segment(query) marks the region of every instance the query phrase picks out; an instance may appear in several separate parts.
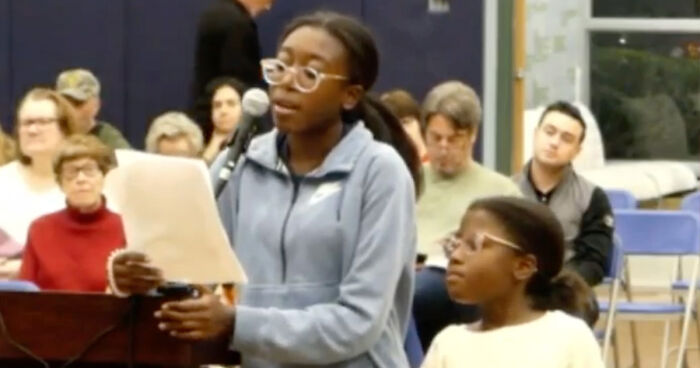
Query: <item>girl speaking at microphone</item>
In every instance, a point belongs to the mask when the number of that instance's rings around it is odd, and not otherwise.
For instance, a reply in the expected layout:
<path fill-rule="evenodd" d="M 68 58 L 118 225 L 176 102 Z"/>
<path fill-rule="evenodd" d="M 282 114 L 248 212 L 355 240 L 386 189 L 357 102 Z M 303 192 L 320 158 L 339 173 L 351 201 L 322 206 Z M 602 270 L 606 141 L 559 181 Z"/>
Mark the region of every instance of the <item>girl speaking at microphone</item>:
<path fill-rule="evenodd" d="M 317 13 L 294 19 L 284 32 L 275 58 L 262 60 L 263 77 L 269 84 L 276 130 L 253 140 L 218 201 L 222 222 L 249 277 L 249 284 L 242 286 L 238 305 L 227 307 L 212 295 L 166 304 L 157 313 L 161 328 L 176 337 L 195 340 L 230 336 L 232 349 L 241 352 L 244 367 L 295 367 L 312 365 L 334 367 L 408 367 L 402 347 L 411 309 L 416 239 L 414 204 L 420 164 L 417 154 L 399 122 L 383 105 L 365 94 L 377 79 L 379 63 L 378 49 L 369 31 L 354 19 L 333 13 Z M 126 253 L 115 258 L 112 267 L 116 290 L 127 293 L 143 293 L 160 283 L 159 271 L 149 265 L 142 254 Z M 213 174 L 223 165 L 223 154 L 213 166 Z"/>

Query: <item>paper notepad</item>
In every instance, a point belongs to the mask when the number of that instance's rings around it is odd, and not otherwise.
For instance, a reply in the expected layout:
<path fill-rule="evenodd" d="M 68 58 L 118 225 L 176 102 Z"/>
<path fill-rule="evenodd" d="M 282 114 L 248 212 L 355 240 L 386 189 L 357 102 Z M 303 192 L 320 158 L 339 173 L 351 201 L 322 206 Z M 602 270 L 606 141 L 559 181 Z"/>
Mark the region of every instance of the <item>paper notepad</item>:
<path fill-rule="evenodd" d="M 108 186 L 123 219 L 128 248 L 147 254 L 154 265 L 162 270 L 164 278 L 168 281 L 200 284 L 223 283 L 243 283 L 247 281 L 245 273 L 231 246 L 218 214 L 208 171 L 202 160 L 163 156 L 119 149 L 116 154 L 119 167 L 108 176 Z"/>

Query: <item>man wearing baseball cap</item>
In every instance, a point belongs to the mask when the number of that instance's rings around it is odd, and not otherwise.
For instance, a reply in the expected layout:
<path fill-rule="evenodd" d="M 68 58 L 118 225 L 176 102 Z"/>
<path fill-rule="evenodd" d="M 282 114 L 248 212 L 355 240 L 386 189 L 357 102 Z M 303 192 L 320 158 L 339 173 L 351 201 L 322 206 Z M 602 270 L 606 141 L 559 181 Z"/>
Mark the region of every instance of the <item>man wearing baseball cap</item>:
<path fill-rule="evenodd" d="M 107 122 L 99 121 L 96 118 L 99 113 L 101 105 L 100 94 L 100 82 L 93 73 L 85 69 L 72 69 L 64 71 L 58 76 L 56 84 L 56 91 L 68 99 L 74 107 L 81 123 L 83 132 L 92 134 L 99 138 L 102 142 L 113 149 L 126 148 L 130 148 L 128 141 L 124 138 L 121 132 L 115 127 Z"/>

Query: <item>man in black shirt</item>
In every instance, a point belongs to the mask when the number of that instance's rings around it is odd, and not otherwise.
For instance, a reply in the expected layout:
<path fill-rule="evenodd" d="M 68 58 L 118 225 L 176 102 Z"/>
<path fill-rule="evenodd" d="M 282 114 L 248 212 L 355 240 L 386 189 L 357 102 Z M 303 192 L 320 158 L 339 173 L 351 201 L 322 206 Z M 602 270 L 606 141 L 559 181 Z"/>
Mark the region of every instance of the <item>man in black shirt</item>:
<path fill-rule="evenodd" d="M 613 221 L 612 211 L 607 197 L 604 191 L 576 173 L 573 168 L 571 162 L 580 151 L 586 128 L 584 120 L 576 107 L 566 102 L 558 102 L 547 107 L 535 132 L 534 151 L 533 158 L 515 179 L 524 196 L 548 205 L 560 221 L 563 227 L 567 241 L 566 260 L 567 266 L 580 274 L 590 286 L 599 284 L 605 275 L 612 249 Z"/>
<path fill-rule="evenodd" d="M 257 28 L 253 18 L 271 7 L 274 0 L 217 0 L 202 13 L 199 20 L 197 33 L 193 93 L 195 99 L 193 117 L 203 128 L 204 132 L 211 131 L 210 110 L 211 98 L 206 90 L 207 84 L 219 77 L 233 77 L 250 86 L 258 85 L 261 81 L 260 62 L 260 46 Z"/>

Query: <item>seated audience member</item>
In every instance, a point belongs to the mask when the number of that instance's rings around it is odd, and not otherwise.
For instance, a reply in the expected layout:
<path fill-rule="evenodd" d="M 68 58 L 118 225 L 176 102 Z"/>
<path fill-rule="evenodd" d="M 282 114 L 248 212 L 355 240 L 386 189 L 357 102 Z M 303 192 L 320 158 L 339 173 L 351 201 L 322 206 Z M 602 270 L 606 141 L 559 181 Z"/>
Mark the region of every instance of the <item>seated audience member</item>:
<path fill-rule="evenodd" d="M 564 229 L 566 244 L 565 261 L 567 266 L 579 273 L 589 285 L 598 285 L 603 279 L 612 249 L 613 219 L 611 207 L 604 191 L 576 173 L 571 163 L 581 149 L 582 142 L 585 137 L 586 127 L 581 114 L 575 106 L 565 102 L 556 102 L 548 107 L 543 114 L 534 136 L 534 151 L 532 159 L 515 179 L 524 196 L 545 204 L 551 209 L 560 221 Z"/>
<path fill-rule="evenodd" d="M 151 153 L 156 153 L 165 155 L 195 158 L 200 157 L 203 146 L 203 138 L 201 130 L 188 116 L 180 112 L 167 112 L 157 117 L 152 123 L 146 137 L 146 150 Z"/>
<path fill-rule="evenodd" d="M 0 228 L 4 229 L 15 242 L 24 245 L 29 224 L 40 216 L 60 209 L 65 205 L 64 197 L 56 182 L 53 169 L 53 161 L 61 145 L 65 139 L 76 132 L 77 123 L 72 106 L 62 97 L 53 91 L 45 89 L 33 89 L 24 96 L 18 105 L 15 129 L 17 133 L 19 150 L 19 159 L 0 168 L 0 221 Z"/>
<path fill-rule="evenodd" d="M 105 144 L 114 149 L 122 149 L 131 147 L 128 142 L 117 128 L 106 122 L 96 120 L 101 108 L 100 90 L 101 91 L 100 82 L 92 72 L 84 69 L 73 69 L 62 72 L 57 79 L 56 86 L 56 90 L 62 95 L 68 99 L 76 110 L 80 125 L 79 129 L 81 133 L 88 133 L 96 136 Z"/>
<path fill-rule="evenodd" d="M 104 266 L 111 252 L 125 245 L 125 237 L 120 216 L 108 210 L 102 193 L 105 175 L 114 165 L 112 151 L 96 137 L 89 135 L 75 135 L 68 138 L 54 162 L 53 166 L 57 180 L 66 198 L 66 209 L 40 217 L 31 224 L 20 270 L 19 278 L 33 282 L 42 289 L 88 292 L 104 292 L 107 286 L 106 275 Z"/>
<path fill-rule="evenodd" d="M 207 87 L 207 92 L 211 97 L 211 130 L 207 129 L 205 136 L 207 140 L 207 144 L 203 154 L 204 159 L 208 164 L 212 163 L 217 156 L 232 137 L 237 126 L 242 113 L 242 97 L 247 87 L 241 82 L 234 78 L 224 77 L 212 81 Z"/>
<path fill-rule="evenodd" d="M 421 110 L 419 105 L 410 93 L 404 90 L 392 90 L 382 95 L 381 100 L 400 120 L 404 129 L 411 139 L 417 150 L 422 162 L 426 162 L 429 160 L 420 122 Z"/>
<path fill-rule="evenodd" d="M 448 244 L 447 252 L 451 254 L 447 275 L 447 284 L 450 297 L 459 302 L 480 305 L 482 318 L 471 325 L 449 326 L 434 339 L 423 363 L 422 368 L 480 367 L 499 368 L 604 368 L 601 353 L 592 331 L 578 316 L 586 314 L 587 301 L 591 291 L 583 280 L 573 272 L 562 272 L 565 248 L 563 230 L 558 220 L 546 206 L 530 200 L 510 197 L 494 197 L 474 202 L 469 208 L 457 232 Z"/>
<path fill-rule="evenodd" d="M 425 170 L 425 190 L 418 203 L 417 212 L 418 250 L 429 257 L 425 267 L 417 273 L 414 302 L 414 315 L 422 344 L 426 349 L 435 334 L 451 323 L 467 322 L 477 317 L 476 307 L 458 305 L 448 298 L 444 278 L 447 261 L 439 245 L 440 240 L 454 231 L 464 211 L 473 200 L 496 195 L 520 195 L 518 188 L 509 178 L 482 166 L 473 159 L 472 152 L 481 119 L 481 108 L 479 99 L 473 89 L 460 82 L 452 81 L 436 86 L 427 96 L 423 106 L 426 140 L 430 161 Z"/>
<path fill-rule="evenodd" d="M 16 147 L 15 143 L 12 138 L 11 138 L 2 131 L 1 124 L 0 127 L 0 167 L 16 159 Z"/>

